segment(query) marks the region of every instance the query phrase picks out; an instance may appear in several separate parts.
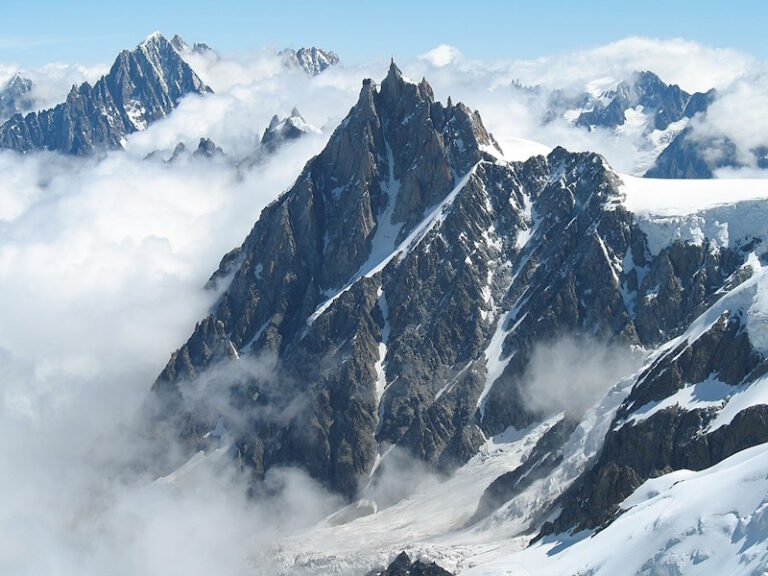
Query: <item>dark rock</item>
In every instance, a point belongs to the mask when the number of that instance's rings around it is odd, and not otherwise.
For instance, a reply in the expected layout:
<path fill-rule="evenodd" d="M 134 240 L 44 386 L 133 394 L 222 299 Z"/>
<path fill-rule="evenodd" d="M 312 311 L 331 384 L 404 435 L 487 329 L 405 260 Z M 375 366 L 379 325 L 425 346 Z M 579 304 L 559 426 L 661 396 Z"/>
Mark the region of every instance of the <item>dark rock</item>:
<path fill-rule="evenodd" d="M 411 562 L 410 557 L 404 552 L 400 553 L 387 568 L 382 570 L 374 570 L 368 573 L 367 576 L 452 576 L 451 573 L 445 570 L 433 562 L 429 563 L 418 560 Z"/>
<path fill-rule="evenodd" d="M 750 383 L 765 372 L 764 364 L 752 349 L 738 317 L 725 315 L 695 341 L 670 350 L 640 375 L 632 391 L 619 409 L 596 462 L 564 496 L 560 504 L 564 508 L 555 522 L 544 527 L 542 533 L 549 533 L 598 528 L 613 519 L 621 502 L 647 479 L 680 469 L 701 470 L 717 463 L 741 450 L 768 441 L 768 406 L 752 406 L 739 413 L 730 424 L 711 431 L 707 428 L 716 413 L 714 408 L 685 410 L 676 405 L 659 411 L 640 421 L 624 421 L 633 410 L 668 397 L 684 386 L 699 383 L 712 375 L 731 385 Z"/>
<path fill-rule="evenodd" d="M 197 148 L 193 154 L 193 157 L 210 159 L 224 156 L 224 152 L 222 148 L 218 146 L 211 140 L 207 138 L 201 138 Z M 174 157 L 176 154 L 176 149 L 174 152 Z"/>

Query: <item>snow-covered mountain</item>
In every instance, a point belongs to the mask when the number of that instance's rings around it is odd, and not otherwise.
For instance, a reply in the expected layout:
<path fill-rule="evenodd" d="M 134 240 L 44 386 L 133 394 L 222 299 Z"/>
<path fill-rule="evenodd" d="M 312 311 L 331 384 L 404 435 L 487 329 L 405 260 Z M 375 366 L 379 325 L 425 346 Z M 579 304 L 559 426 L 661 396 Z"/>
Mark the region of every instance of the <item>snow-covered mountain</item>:
<path fill-rule="evenodd" d="M 121 148 L 127 135 L 144 129 L 151 123 L 167 116 L 186 94 L 203 94 L 211 92 L 168 41 L 159 33 L 153 33 L 132 51 L 126 50 L 120 53 L 109 72 L 92 86 L 87 83 L 72 87 L 65 102 L 52 109 L 15 116 L 0 126 L 0 147 L 25 152 L 36 150 L 51 150 L 74 155 L 84 155 L 99 149 Z"/>
<path fill-rule="evenodd" d="M 278 53 L 278 56 L 282 57 L 286 65 L 290 67 L 297 67 L 302 69 L 309 74 L 316 75 L 322 72 L 328 68 L 339 63 L 339 57 L 335 52 L 314 47 L 306 48 L 301 47 L 299 50 L 289 49 L 285 49 Z"/>
<path fill-rule="evenodd" d="M 278 147 L 286 140 L 295 140 L 310 132 L 317 132 L 317 129 L 307 123 L 296 108 L 293 108 L 289 116 L 281 119 L 276 115 L 273 116 L 268 127 L 263 134 L 261 140 L 261 145 L 270 151 L 274 151 Z"/>
<path fill-rule="evenodd" d="M 231 450 L 256 489 L 270 469 L 296 465 L 351 502 L 352 506 L 268 553 L 287 573 L 362 573 L 383 567 L 403 550 L 462 574 L 531 573 L 616 574 L 616 544 L 632 539 L 632 574 L 718 573 L 726 566 L 765 567 L 764 498 L 768 421 L 765 271 L 768 264 L 768 189 L 762 181 L 668 182 L 620 176 L 599 155 L 558 149 L 522 162 L 508 162 L 477 114 L 462 104 L 438 103 L 427 81 L 411 82 L 393 64 L 381 85 L 365 79 L 359 98 L 321 153 L 305 166 L 292 188 L 265 209 L 242 245 L 225 256 L 209 284 L 222 295 L 154 382 L 154 425 L 172 428 L 190 455 L 232 438 Z M 382 486 L 402 458 L 446 478 L 421 484 L 404 500 L 388 497 Z M 693 488 L 708 489 L 720 483 L 736 488 L 720 500 L 694 496 Z M 409 569 L 401 556 L 387 574 Z M 654 122 L 676 122 L 657 109 Z"/>
<path fill-rule="evenodd" d="M 667 84 L 651 71 L 634 72 L 628 79 L 602 87 L 602 82 L 595 80 L 590 90 L 575 95 L 557 89 L 549 96 L 550 104 L 547 120 L 561 116 L 574 126 L 585 128 L 591 131 L 599 129 L 612 133 L 616 139 L 634 141 L 637 147 L 636 153 L 638 172 L 648 171 L 649 177 L 712 177 L 711 173 L 680 171 L 665 167 L 670 163 L 664 160 L 680 143 L 675 140 L 685 131 L 691 119 L 698 114 L 705 114 L 708 107 L 717 96 L 716 90 L 690 94 L 674 84 Z"/>
<path fill-rule="evenodd" d="M 0 90 L 0 122 L 4 121 L 16 114 L 28 111 L 34 106 L 34 100 L 31 95 L 33 87 L 33 81 L 19 73 L 15 73 Z"/>

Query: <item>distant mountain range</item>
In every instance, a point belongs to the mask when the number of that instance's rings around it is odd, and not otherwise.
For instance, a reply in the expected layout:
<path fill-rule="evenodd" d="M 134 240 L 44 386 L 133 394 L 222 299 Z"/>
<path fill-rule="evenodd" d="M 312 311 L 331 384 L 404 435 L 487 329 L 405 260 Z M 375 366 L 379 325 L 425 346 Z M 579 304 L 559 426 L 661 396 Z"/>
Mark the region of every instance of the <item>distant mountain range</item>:
<path fill-rule="evenodd" d="M 220 57 L 205 43 L 189 44 L 177 34 L 169 41 L 158 32 L 149 37 L 132 51 L 122 51 L 107 75 L 92 85 L 85 83 L 73 87 L 65 101 L 52 109 L 20 115 L 35 107 L 34 82 L 20 73 L 13 76 L 0 91 L 0 122 L 0 147 L 19 151 L 50 150 L 82 156 L 100 150 L 121 148 L 127 136 L 170 114 L 184 96 L 212 92 L 184 59 L 194 55 Z M 647 178 L 712 178 L 717 168 L 739 168 L 749 164 L 762 168 L 768 167 L 768 144 L 751 150 L 752 162 L 726 137 L 701 138 L 690 122 L 696 117 L 705 121 L 708 108 L 717 97 L 715 90 L 690 94 L 673 84 L 666 84 L 652 71 L 642 71 L 600 92 L 567 93 L 558 89 L 548 95 L 548 110 L 544 122 L 563 116 L 574 127 L 612 131 L 618 139 L 630 139 L 638 145 L 638 158 Z M 317 75 L 340 62 L 335 52 L 312 47 L 282 50 L 278 55 L 287 67 L 300 69 L 311 75 Z"/>
<path fill-rule="evenodd" d="M 87 83 L 72 88 L 65 102 L 51 109 L 13 117 L 0 127 L 0 146 L 23 152 L 38 150 L 49 150 L 76 155 L 88 154 L 99 149 L 114 149 L 122 147 L 127 135 L 146 128 L 149 124 L 170 114 L 184 96 L 191 93 L 204 94 L 212 92 L 195 73 L 166 39 L 157 32 L 149 37 L 132 51 L 122 51 L 108 73 L 92 86 Z"/>
<path fill-rule="evenodd" d="M 339 63 L 339 58 L 334 52 L 312 47 L 310 48 L 300 48 L 299 50 L 287 49 L 278 53 L 283 59 L 288 66 L 301 68 L 306 72 L 313 75 L 317 75 L 330 67 Z"/>
<path fill-rule="evenodd" d="M 29 96 L 33 83 L 17 73 L 0 92 L 0 116 L 11 116 L 0 128 L 0 147 L 25 152 L 48 150 L 74 155 L 86 155 L 95 151 L 121 148 L 129 134 L 143 130 L 152 123 L 169 115 L 179 104 L 182 98 L 190 94 L 204 95 L 212 92 L 184 59 L 189 54 L 216 54 L 209 46 L 199 43 L 190 46 L 177 34 L 169 42 L 160 32 L 151 35 L 133 50 L 121 52 L 108 73 L 92 86 L 87 83 L 72 87 L 65 101 L 51 109 L 29 113 L 24 116 L 18 113 L 27 109 L 34 103 Z M 340 61 L 335 54 L 315 48 L 297 50 L 287 50 L 280 53 L 287 66 L 297 67 L 315 75 Z"/>

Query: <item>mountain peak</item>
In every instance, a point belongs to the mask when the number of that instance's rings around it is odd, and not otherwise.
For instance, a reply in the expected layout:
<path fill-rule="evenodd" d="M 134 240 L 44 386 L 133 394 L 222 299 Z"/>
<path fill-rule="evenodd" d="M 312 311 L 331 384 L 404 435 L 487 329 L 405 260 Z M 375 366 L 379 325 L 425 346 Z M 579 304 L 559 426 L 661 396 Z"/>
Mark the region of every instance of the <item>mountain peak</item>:
<path fill-rule="evenodd" d="M 144 46 L 154 44 L 161 42 L 168 43 L 168 41 L 160 31 L 155 31 L 149 35 L 141 42 L 140 46 Z"/>
<path fill-rule="evenodd" d="M 177 51 L 181 52 L 189 48 L 189 44 L 178 34 L 175 34 L 172 38 L 170 42 L 171 44 Z"/>
<path fill-rule="evenodd" d="M 54 108 L 27 115 L 12 117 L 0 127 L 0 148 L 9 148 L 23 152 L 44 149 L 79 155 L 91 153 L 98 148 L 120 149 L 127 135 L 145 129 L 149 124 L 169 115 L 184 96 L 190 93 L 205 94 L 211 91 L 160 32 L 152 33 L 132 51 L 124 50 L 118 55 L 108 74 L 99 79 L 93 86 L 88 83 L 74 86 L 63 103 Z"/>
<path fill-rule="evenodd" d="M 393 57 L 391 59 L 390 66 L 388 72 L 388 76 L 393 75 L 402 78 L 402 72 L 396 64 Z"/>
<path fill-rule="evenodd" d="M 286 65 L 293 68 L 297 67 L 302 69 L 309 74 L 316 75 L 337 64 L 341 61 L 335 52 L 321 49 L 316 47 L 306 48 L 303 47 L 298 50 L 286 49 L 279 52 L 278 56 L 282 57 Z"/>

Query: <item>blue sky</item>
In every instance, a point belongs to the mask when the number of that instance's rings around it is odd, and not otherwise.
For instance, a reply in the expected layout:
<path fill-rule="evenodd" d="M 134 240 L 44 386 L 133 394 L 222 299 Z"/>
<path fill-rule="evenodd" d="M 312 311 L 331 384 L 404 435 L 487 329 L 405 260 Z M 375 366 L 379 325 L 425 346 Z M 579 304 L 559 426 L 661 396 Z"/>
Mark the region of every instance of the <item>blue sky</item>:
<path fill-rule="evenodd" d="M 717 47 L 736 48 L 765 59 L 768 55 L 764 26 L 768 23 L 768 3 L 763 0 L 733 0 L 729 2 L 709 0 L 641 0 L 634 2 L 595 0 L 580 2 L 559 0 L 430 2 L 396 0 L 367 2 L 293 0 L 289 2 L 208 1 L 88 0 L 66 3 L 59 0 L 3 0 L 0 27 L 0 62 L 34 66 L 53 61 L 88 64 L 109 63 L 121 48 L 130 48 L 156 29 L 170 36 L 177 31 L 189 41 L 204 41 L 224 52 L 241 52 L 266 45 L 277 47 L 316 45 L 336 50 L 349 63 L 392 55 L 405 60 L 443 43 L 455 45 L 468 57 L 487 59 L 527 58 L 599 45 L 634 34 L 665 39 L 681 37 Z"/>

